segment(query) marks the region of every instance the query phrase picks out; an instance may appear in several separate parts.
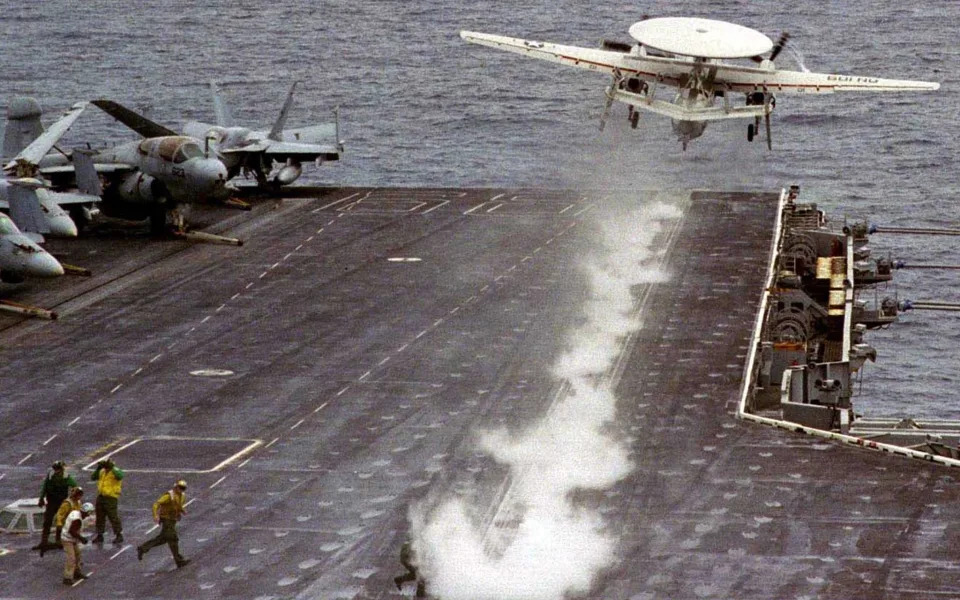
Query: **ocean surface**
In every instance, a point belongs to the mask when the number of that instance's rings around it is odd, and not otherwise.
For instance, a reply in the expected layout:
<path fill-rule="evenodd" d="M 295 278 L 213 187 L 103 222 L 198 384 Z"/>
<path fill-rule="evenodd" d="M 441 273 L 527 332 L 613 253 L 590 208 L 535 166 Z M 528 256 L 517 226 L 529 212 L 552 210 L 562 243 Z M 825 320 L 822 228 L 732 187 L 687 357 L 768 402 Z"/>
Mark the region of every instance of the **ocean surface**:
<path fill-rule="evenodd" d="M 958 181 L 955 162 L 960 150 L 960 99 L 958 95 L 960 2 L 872 0 L 601 2 L 530 0 L 526 2 L 387 1 L 111 1 L 14 3 L 4 0 L 1 11 L 0 104 L 22 93 L 38 97 L 45 110 L 58 111 L 79 100 L 105 97 L 145 111 L 156 121 L 178 127 L 188 120 L 214 119 L 207 81 L 220 81 L 237 121 L 266 129 L 273 123 L 292 80 L 303 81 L 288 123 L 293 127 L 328 120 L 333 106 L 340 106 L 346 151 L 340 163 L 305 169 L 304 183 L 387 186 L 510 186 L 661 189 L 692 188 L 775 190 L 795 182 L 803 187 L 803 200 L 819 202 L 836 222 L 861 220 L 892 226 L 958 227 Z M 774 151 L 768 152 L 762 139 L 748 145 L 743 122 L 714 124 L 683 153 L 666 119 L 643 114 L 640 130 L 632 131 L 618 105 L 604 133 L 597 130 L 606 77 L 467 44 L 457 34 L 465 29 L 595 47 L 602 38 L 628 40 L 627 27 L 644 16 L 696 16 L 733 21 L 775 36 L 786 29 L 809 70 L 942 82 L 940 92 L 904 95 L 857 94 L 780 98 L 774 116 Z M 877 365 L 869 364 L 855 406 L 865 415 L 960 418 L 960 316 L 920 311 L 904 315 L 899 324 L 867 338 L 880 351 Z M 877 235 L 871 245 L 876 253 L 916 263 L 960 264 L 960 238 Z M 879 293 L 906 299 L 960 302 L 959 273 L 898 271 L 896 285 Z M 92 108 L 72 130 L 62 145 L 100 144 L 130 139 L 129 132 Z M 797 67 L 787 51 L 777 61 L 781 68 Z"/>

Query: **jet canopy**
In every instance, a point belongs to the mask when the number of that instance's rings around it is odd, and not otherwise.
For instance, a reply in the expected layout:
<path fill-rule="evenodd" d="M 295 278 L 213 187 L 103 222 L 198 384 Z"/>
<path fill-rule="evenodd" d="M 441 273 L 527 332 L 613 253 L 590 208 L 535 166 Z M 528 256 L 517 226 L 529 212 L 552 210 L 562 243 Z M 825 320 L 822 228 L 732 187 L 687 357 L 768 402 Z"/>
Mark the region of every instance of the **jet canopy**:
<path fill-rule="evenodd" d="M 193 158 L 202 158 L 204 153 L 199 144 L 192 138 L 184 136 L 167 136 L 163 137 L 146 139 L 139 146 L 139 152 L 145 155 L 157 157 L 168 162 L 181 163 Z"/>

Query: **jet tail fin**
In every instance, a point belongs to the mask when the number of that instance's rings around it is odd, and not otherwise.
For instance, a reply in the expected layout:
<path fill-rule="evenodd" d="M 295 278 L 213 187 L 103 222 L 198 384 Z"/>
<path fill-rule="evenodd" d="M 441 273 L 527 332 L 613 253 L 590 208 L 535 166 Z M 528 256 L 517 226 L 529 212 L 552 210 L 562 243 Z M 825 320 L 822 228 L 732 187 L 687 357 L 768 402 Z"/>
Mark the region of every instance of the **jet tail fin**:
<path fill-rule="evenodd" d="M 42 134 L 44 129 L 40 119 L 42 115 L 41 107 L 35 99 L 27 97 L 17 97 L 10 104 L 7 111 L 7 120 L 3 142 L 3 156 L 9 158 L 16 156 L 34 140 Z"/>
<path fill-rule="evenodd" d="M 212 95 L 217 125 L 223 127 L 232 127 L 234 123 L 229 107 L 224 100 L 215 81 L 210 80 L 210 85 Z"/>
<path fill-rule="evenodd" d="M 97 196 L 101 196 L 103 192 L 102 186 L 92 158 L 92 152 L 84 149 L 74 149 L 72 153 L 77 188 L 80 193 Z"/>
<path fill-rule="evenodd" d="M 49 233 L 50 229 L 42 210 L 36 190 L 28 187 L 15 184 L 10 186 L 9 193 L 9 202 L 10 216 L 21 231 L 28 234 L 36 234 Z"/>
<path fill-rule="evenodd" d="M 286 99 L 280 113 L 269 134 L 268 135 L 268 139 L 275 141 L 282 141 L 282 134 L 287 118 L 290 109 L 293 103 L 293 100 L 296 87 L 299 81 L 294 81 L 289 91 Z"/>

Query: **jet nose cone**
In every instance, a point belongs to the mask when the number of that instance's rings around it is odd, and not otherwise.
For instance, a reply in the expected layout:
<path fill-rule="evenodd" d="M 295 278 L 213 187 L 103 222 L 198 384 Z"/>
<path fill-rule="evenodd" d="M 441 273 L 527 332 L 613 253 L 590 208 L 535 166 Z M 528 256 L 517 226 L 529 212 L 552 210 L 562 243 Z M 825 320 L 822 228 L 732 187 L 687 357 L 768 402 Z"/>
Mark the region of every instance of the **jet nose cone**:
<path fill-rule="evenodd" d="M 64 270 L 61 264 L 51 255 L 45 252 L 33 254 L 28 260 L 26 264 L 26 274 L 32 277 L 44 278 L 49 277 L 56 277 L 64 274 Z"/>
<path fill-rule="evenodd" d="M 197 171 L 197 184 L 203 189 L 205 193 L 215 196 L 222 194 L 228 177 L 228 171 L 221 161 L 214 159 L 203 159 L 202 163 L 198 165 Z"/>
<path fill-rule="evenodd" d="M 50 228 L 50 235 L 56 237 L 78 237 L 78 230 L 74 221 L 68 216 L 51 217 L 48 221 Z"/>

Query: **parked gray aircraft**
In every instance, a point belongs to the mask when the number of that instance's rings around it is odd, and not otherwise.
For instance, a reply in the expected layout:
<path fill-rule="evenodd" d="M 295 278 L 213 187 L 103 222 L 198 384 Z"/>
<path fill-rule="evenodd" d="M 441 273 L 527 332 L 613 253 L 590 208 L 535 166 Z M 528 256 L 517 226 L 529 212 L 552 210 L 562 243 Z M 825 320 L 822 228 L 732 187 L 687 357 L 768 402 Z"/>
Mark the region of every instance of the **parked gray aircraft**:
<path fill-rule="evenodd" d="M 100 208 L 106 215 L 133 220 L 150 219 L 153 232 L 160 233 L 166 229 L 168 217 L 176 229 L 181 231 L 185 228 L 183 206 L 195 203 L 215 203 L 227 200 L 233 190 L 227 186 L 227 169 L 221 161 L 213 156 L 209 144 L 187 136 L 165 135 L 121 144 L 113 148 L 97 150 L 90 155 L 96 171 L 105 181 Z M 48 155 L 41 162 L 41 174 L 56 180 L 75 174 L 76 157 Z M 111 101 L 98 100 L 91 102 L 99 107 L 114 106 L 127 110 Z"/>
<path fill-rule="evenodd" d="M 339 160 L 343 147 L 339 135 L 339 110 L 334 110 L 335 122 L 291 129 L 284 129 L 298 82 L 293 83 L 278 117 L 270 130 L 255 130 L 235 125 L 229 109 L 221 96 L 215 82 L 210 82 L 217 124 L 215 125 L 200 122 L 189 122 L 183 126 L 183 134 L 200 139 L 209 140 L 210 146 L 228 169 L 230 179 L 242 174 L 252 174 L 260 186 L 292 184 L 302 173 L 302 162 L 313 161 L 319 166 L 322 162 Z M 174 131 L 113 102 L 97 100 L 93 103 L 145 137 L 176 135 Z"/>
<path fill-rule="evenodd" d="M 0 213 L 0 281 L 7 283 L 19 283 L 28 278 L 45 278 L 59 276 L 64 274 L 64 270 L 61 264 L 51 255 L 26 234 L 20 231 L 11 218 L 4 214 Z"/>
<path fill-rule="evenodd" d="M 82 171 L 80 178 L 82 185 L 79 193 L 58 192 L 48 189 L 44 183 L 36 178 L 39 174 L 38 163 L 49 152 L 85 109 L 88 103 L 77 103 L 45 132 L 40 119 L 43 114 L 36 99 L 21 97 L 13 100 L 8 108 L 8 118 L 4 136 L 4 156 L 13 157 L 4 167 L 6 175 L 17 179 L 0 179 L 0 209 L 9 210 L 20 230 L 28 234 L 48 234 L 55 237 L 76 237 L 78 230 L 74 220 L 63 207 L 80 216 L 89 216 L 92 206 L 101 199 L 88 189 L 89 182 L 97 179 L 91 162 L 81 160 L 76 169 Z M 18 195 L 13 194 L 13 187 L 23 188 L 25 192 Z M 22 199 L 21 203 L 15 205 L 16 197 Z"/>

